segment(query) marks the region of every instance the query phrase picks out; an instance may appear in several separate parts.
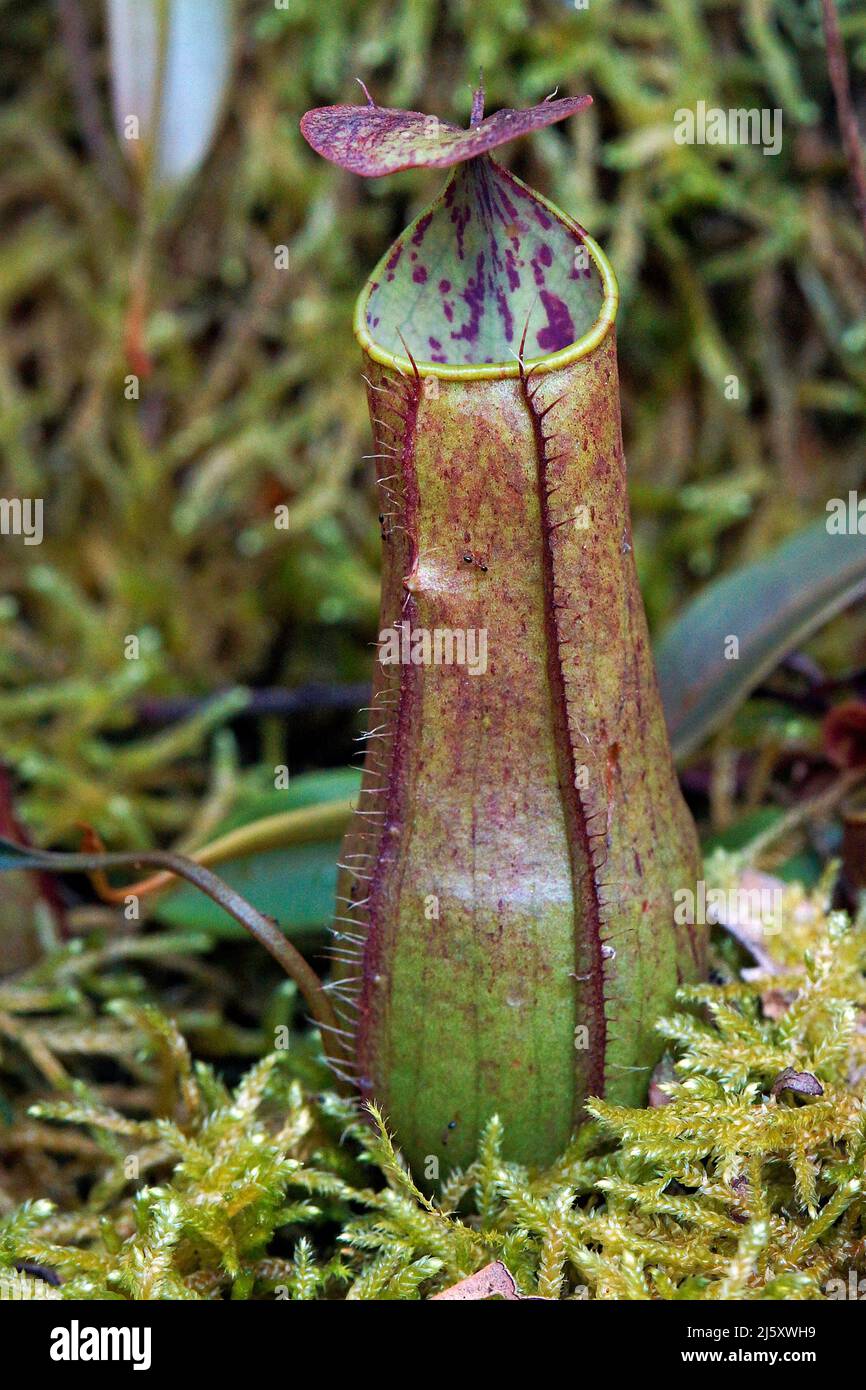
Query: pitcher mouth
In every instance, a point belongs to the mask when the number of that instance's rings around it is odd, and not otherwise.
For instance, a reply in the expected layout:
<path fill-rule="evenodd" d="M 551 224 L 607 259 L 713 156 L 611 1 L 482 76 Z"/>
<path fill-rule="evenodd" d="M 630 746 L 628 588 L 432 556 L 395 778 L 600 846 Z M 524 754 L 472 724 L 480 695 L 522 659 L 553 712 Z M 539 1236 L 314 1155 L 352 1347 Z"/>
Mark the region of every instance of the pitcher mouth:
<path fill-rule="evenodd" d="M 458 167 L 444 190 L 387 250 L 356 301 L 353 330 L 360 345 L 372 359 L 395 370 L 448 380 L 513 379 L 523 368 L 544 373 L 564 368 L 595 350 L 615 322 L 619 294 L 614 273 L 601 248 L 573 219 L 487 156 Z"/>

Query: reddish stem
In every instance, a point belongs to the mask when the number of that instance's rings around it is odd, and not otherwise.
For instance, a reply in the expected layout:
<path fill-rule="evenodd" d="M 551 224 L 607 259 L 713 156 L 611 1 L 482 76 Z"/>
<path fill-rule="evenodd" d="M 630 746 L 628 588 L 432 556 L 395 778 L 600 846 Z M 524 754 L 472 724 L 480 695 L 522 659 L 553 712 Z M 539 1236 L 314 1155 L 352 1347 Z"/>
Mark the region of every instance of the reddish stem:
<path fill-rule="evenodd" d="M 839 125 L 850 175 L 855 191 L 855 202 L 866 234 L 866 166 L 851 94 L 848 64 L 839 25 L 835 0 L 822 0 L 822 14 L 828 57 L 828 70 L 834 93 Z"/>

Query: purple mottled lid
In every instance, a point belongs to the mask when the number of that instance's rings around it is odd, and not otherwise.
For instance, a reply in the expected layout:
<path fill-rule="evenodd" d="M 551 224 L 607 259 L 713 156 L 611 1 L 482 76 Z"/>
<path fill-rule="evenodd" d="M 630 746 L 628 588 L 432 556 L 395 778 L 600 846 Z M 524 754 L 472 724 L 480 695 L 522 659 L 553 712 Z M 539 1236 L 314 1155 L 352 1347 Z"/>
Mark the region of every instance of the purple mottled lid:
<path fill-rule="evenodd" d="M 473 368 L 512 372 L 523 349 L 531 360 L 554 356 L 610 321 L 608 286 L 581 227 L 499 165 L 489 153 L 508 140 L 559 121 L 591 104 L 591 97 L 550 99 L 524 111 L 503 110 L 484 120 L 484 92 L 480 87 L 473 98 L 471 126 L 464 130 L 424 114 L 380 108 L 368 98 L 368 106 L 334 106 L 310 111 L 300 125 L 309 145 L 334 163 L 369 178 L 413 167 L 453 168 L 446 187 L 430 207 L 395 241 L 368 282 L 356 306 L 355 332 L 366 349 L 399 358 L 402 353 L 440 375 Z"/>
<path fill-rule="evenodd" d="M 300 127 L 305 139 L 316 152 L 337 165 L 365 177 L 381 176 L 414 167 L 447 168 L 487 153 L 510 140 L 555 123 L 590 106 L 592 97 L 549 99 L 523 111 L 505 109 L 483 119 L 483 89 L 479 88 L 473 102 L 473 121 L 469 129 L 463 129 L 424 113 L 379 107 L 368 98 L 368 105 L 337 105 L 312 109 L 302 118 Z"/>

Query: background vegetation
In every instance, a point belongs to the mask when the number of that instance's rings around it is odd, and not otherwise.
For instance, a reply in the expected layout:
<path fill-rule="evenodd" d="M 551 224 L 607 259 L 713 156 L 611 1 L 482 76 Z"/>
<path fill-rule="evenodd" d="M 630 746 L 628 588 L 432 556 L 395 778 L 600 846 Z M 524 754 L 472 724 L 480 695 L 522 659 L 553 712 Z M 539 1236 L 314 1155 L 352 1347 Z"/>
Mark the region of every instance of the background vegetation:
<path fill-rule="evenodd" d="M 759 555 L 862 483 L 866 376 L 866 252 L 840 144 L 817 0 L 591 0 L 585 11 L 558 0 L 347 0 L 238 3 L 238 53 L 216 146 L 148 247 L 136 192 L 110 127 L 101 5 L 0 0 L 0 494 L 44 497 L 47 538 L 38 548 L 0 540 L 0 826 L 44 845 L 76 847 L 87 823 L 113 848 L 203 844 L 217 831 L 287 805 L 272 788 L 276 765 L 297 773 L 346 765 L 368 674 L 378 606 L 378 524 L 350 308 L 383 247 L 436 192 L 436 177 L 419 172 L 363 183 L 316 159 L 297 131 L 307 107 L 355 98 L 361 76 L 381 104 L 410 106 L 465 123 L 479 67 L 492 109 L 591 91 L 591 111 L 505 152 L 515 170 L 575 215 L 604 245 L 619 275 L 623 414 L 640 573 L 651 624 L 658 631 L 707 580 Z M 28 969 L 0 983 L 0 1212 L 8 1215 L 0 1258 L 23 1281 L 62 1277 L 71 1297 L 312 1296 L 418 1297 L 502 1256 L 526 1292 L 617 1297 L 813 1295 L 860 1258 L 862 935 L 829 908 L 854 905 L 854 861 L 847 898 L 816 886 L 805 932 L 777 963 L 794 1017 L 771 1017 L 730 945 L 722 945 L 710 1022 L 669 1025 L 688 1085 L 680 1100 L 630 1121 L 604 1112 L 555 1174 L 532 1180 L 502 1168 L 494 1130 L 476 1171 L 441 1198 L 467 1214 L 459 1225 L 409 1192 L 382 1139 L 362 1166 L 370 1138 L 335 1144 L 347 1118 L 338 1100 L 312 1101 L 324 1079 L 291 990 L 259 951 L 159 899 L 148 922 L 100 904 L 83 878 L 54 885 L 19 874 L 0 882 L 0 973 Z M 783 814 L 838 786 L 819 723 L 838 693 L 861 693 L 865 615 L 856 609 L 836 621 L 685 768 L 685 785 L 709 845 L 735 850 L 759 830 L 777 827 L 770 864 L 812 885 L 843 843 L 836 818 L 818 815 L 806 840 Z M 674 144 L 673 112 L 696 104 L 783 109 L 783 150 Z M 855 92 L 866 68 L 866 12 L 839 0 Z M 783 1066 L 821 1074 L 824 1097 L 769 1091 Z M 130 330 L 130 304 L 145 262 L 146 314 L 140 334 Z M 84 14 L 86 46 L 69 42 L 72 13 Z M 324 858 L 297 868 L 321 891 Z M 292 1045 L 276 1060 L 271 1040 L 283 1025 Z M 142 373 L 141 399 L 128 399 L 127 376 Z M 288 506 L 289 530 L 274 529 L 277 505 Z M 128 635 L 140 637 L 140 660 L 125 656 Z"/>

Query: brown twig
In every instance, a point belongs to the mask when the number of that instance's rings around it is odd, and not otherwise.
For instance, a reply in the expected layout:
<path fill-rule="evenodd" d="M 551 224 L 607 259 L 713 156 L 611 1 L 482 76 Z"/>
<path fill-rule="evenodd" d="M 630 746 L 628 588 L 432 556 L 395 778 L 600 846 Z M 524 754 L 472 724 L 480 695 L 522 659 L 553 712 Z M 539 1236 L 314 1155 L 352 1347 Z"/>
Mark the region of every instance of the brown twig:
<path fill-rule="evenodd" d="M 838 120 L 849 171 L 855 192 L 855 202 L 866 234 L 866 165 L 851 94 L 848 64 L 839 26 L 835 0 L 822 0 L 822 15 L 828 58 L 828 71 L 835 98 Z"/>
<path fill-rule="evenodd" d="M 841 773 L 830 785 L 812 798 L 800 801 L 777 821 L 750 841 L 744 850 L 744 857 L 752 864 L 756 864 L 768 849 L 807 821 L 819 819 L 833 811 L 854 787 L 863 782 L 866 772 L 865 768 L 855 768 Z"/>
<path fill-rule="evenodd" d="M 356 710 L 370 695 L 370 685 L 358 683 L 310 683 L 294 688 L 263 688 L 252 692 L 243 709 L 237 712 L 235 718 L 279 717 L 286 718 L 320 712 L 336 713 Z M 139 721 L 149 725 L 169 724 L 195 715 L 206 702 L 206 698 L 193 696 L 147 697 L 138 702 L 136 708 Z"/>
<path fill-rule="evenodd" d="M 85 19 L 80 0 L 57 0 L 57 8 L 63 42 L 68 58 L 70 79 L 78 113 L 83 138 L 96 171 L 119 204 L 129 210 L 132 206 L 131 187 L 124 167 L 104 122 Z"/>
<path fill-rule="evenodd" d="M 152 867 L 165 870 L 192 883 L 217 903 L 247 930 L 272 956 L 299 988 L 314 1020 L 319 1026 L 325 1053 L 337 1069 L 346 1064 L 337 1040 L 341 1031 L 328 995 L 313 969 L 283 934 L 274 920 L 264 915 L 214 873 L 185 857 L 168 851 L 150 850 L 142 852 L 80 853 L 52 852 L 32 849 L 4 840 L 0 842 L 4 868 L 33 868 L 48 872 L 103 872 L 108 870 Z"/>

